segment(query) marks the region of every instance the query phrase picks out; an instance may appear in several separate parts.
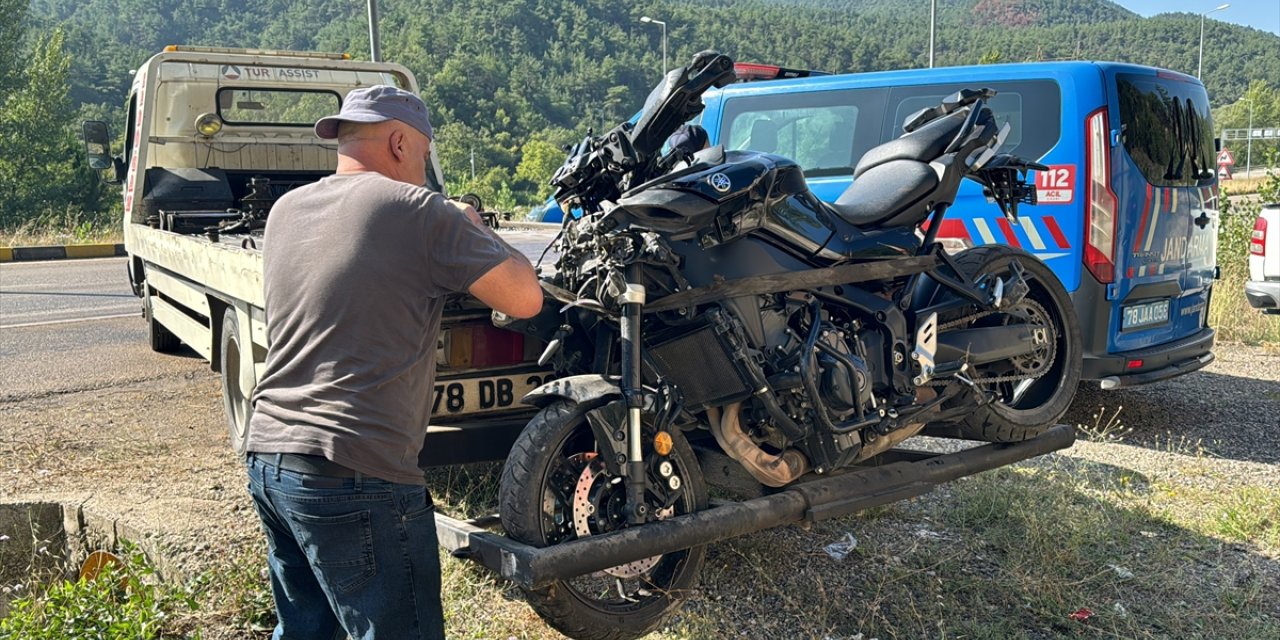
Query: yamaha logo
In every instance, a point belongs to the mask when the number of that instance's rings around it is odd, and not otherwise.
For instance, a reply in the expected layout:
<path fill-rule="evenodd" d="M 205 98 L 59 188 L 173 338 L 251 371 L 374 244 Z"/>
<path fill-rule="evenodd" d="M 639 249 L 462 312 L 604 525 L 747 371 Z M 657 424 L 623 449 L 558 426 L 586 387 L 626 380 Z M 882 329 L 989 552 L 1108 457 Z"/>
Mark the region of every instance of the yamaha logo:
<path fill-rule="evenodd" d="M 708 180 L 709 184 L 717 191 L 721 193 L 728 192 L 731 188 L 731 182 L 729 177 L 722 173 L 714 173 Z"/>

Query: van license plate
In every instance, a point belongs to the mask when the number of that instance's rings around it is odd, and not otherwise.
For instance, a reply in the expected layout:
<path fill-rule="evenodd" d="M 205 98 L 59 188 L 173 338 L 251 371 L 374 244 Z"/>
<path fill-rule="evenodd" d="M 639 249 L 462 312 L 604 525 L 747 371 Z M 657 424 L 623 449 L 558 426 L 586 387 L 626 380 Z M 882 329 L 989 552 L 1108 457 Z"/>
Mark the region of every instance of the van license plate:
<path fill-rule="evenodd" d="M 1122 330 L 1126 330 L 1168 323 L 1169 318 L 1170 300 L 1156 302 L 1130 306 L 1122 308 Z"/>
<path fill-rule="evenodd" d="M 442 381 L 435 383 L 433 396 L 432 417 L 487 413 L 525 407 L 519 401 L 525 394 L 555 377 L 550 371 L 515 375 Z"/>

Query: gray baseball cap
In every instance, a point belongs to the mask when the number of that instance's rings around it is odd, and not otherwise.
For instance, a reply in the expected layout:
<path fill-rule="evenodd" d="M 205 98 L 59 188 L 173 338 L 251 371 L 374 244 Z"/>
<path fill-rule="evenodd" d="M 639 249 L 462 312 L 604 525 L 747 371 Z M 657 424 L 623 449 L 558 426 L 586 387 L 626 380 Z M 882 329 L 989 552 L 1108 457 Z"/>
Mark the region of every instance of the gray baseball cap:
<path fill-rule="evenodd" d="M 340 122 L 375 123 L 395 119 L 413 127 L 433 140 L 433 129 L 430 123 L 425 103 L 417 96 L 412 93 L 395 87 L 384 85 L 375 85 L 370 87 L 356 89 L 349 92 L 344 100 L 339 114 L 322 118 L 316 122 L 314 129 L 317 136 L 322 139 L 337 139 Z"/>

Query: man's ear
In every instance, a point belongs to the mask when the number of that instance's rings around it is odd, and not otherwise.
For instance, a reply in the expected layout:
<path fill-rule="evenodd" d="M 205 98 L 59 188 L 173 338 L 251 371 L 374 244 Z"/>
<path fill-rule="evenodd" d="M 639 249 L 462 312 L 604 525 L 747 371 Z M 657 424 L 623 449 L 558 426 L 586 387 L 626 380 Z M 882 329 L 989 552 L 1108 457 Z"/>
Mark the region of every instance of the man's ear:
<path fill-rule="evenodd" d="M 402 129 L 395 128 L 389 137 L 389 150 L 392 155 L 397 161 L 402 162 L 407 158 L 407 148 L 408 144 L 407 137 Z"/>

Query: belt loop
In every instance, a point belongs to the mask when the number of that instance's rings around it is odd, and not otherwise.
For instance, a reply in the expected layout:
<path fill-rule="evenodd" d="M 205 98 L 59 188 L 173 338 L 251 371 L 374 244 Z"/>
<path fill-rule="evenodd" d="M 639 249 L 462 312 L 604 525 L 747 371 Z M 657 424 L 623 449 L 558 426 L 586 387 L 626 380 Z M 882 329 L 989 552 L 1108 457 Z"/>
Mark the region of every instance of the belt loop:
<path fill-rule="evenodd" d="M 281 478 L 281 467 L 282 463 L 283 453 L 276 453 L 275 466 L 275 471 L 274 478 L 276 482 L 279 482 Z"/>
<path fill-rule="evenodd" d="M 357 492 L 363 492 L 363 483 L 364 477 L 362 473 L 354 470 L 354 487 Z"/>

